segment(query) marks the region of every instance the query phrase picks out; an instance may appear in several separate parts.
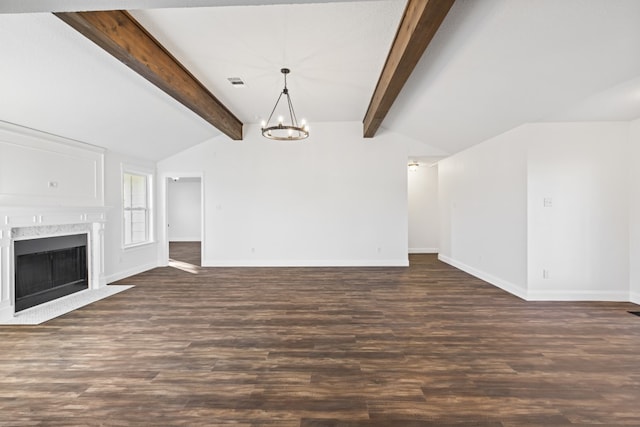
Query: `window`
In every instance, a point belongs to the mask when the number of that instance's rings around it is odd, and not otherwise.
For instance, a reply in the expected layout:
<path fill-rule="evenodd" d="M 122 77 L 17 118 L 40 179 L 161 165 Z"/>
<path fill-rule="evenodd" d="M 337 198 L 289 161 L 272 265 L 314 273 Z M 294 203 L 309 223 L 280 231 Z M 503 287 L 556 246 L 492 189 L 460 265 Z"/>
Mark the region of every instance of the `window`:
<path fill-rule="evenodd" d="M 141 173 L 123 172 L 123 242 L 125 247 L 147 243 L 151 241 L 150 228 L 151 219 L 150 214 L 150 197 L 151 175 Z"/>

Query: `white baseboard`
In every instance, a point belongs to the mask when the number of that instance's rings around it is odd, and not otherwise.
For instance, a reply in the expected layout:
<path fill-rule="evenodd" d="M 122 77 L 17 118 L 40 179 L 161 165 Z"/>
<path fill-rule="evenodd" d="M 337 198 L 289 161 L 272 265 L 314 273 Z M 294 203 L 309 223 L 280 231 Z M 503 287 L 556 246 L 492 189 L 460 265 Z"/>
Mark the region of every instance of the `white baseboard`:
<path fill-rule="evenodd" d="M 522 287 L 497 277 L 460 262 L 439 253 L 438 259 L 450 265 L 489 283 L 522 299 L 527 300 L 527 291 Z"/>
<path fill-rule="evenodd" d="M 640 305 L 640 294 L 623 292 L 591 291 L 530 291 L 522 287 L 509 282 L 455 260 L 443 255 L 438 255 L 440 260 L 493 285 L 527 301 L 589 301 L 632 302 Z"/>
<path fill-rule="evenodd" d="M 201 240 L 200 236 L 196 236 L 198 237 L 171 237 L 169 240 L 169 242 L 200 242 Z"/>
<path fill-rule="evenodd" d="M 409 248 L 408 251 L 409 254 L 437 254 L 439 250 L 438 248 Z"/>
<path fill-rule="evenodd" d="M 139 274 L 152 269 L 158 267 L 157 262 L 152 262 L 138 266 L 125 270 L 112 274 L 106 276 L 106 282 L 107 284 L 115 282 L 137 274 Z"/>
<path fill-rule="evenodd" d="M 202 267 L 406 267 L 410 265 L 408 259 L 393 259 L 391 260 L 202 260 Z"/>
<path fill-rule="evenodd" d="M 625 292 L 587 291 L 561 291 L 529 291 L 526 299 L 529 301 L 598 301 L 621 302 L 629 302 L 629 294 Z"/>

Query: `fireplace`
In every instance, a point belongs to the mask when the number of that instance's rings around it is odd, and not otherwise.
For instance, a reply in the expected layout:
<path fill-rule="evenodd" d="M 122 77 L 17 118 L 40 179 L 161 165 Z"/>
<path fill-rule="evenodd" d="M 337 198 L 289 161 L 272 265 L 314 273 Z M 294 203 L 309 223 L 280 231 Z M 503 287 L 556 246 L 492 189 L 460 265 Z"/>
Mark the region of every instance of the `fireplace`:
<path fill-rule="evenodd" d="M 21 240 L 14 240 L 15 270 L 15 312 L 19 311 L 89 288 L 87 250 L 87 234 L 69 235 Z"/>
<path fill-rule="evenodd" d="M 33 314 L 42 306 L 41 302 L 84 289 L 83 293 L 94 293 L 106 285 L 106 279 L 104 273 L 104 225 L 106 221 L 106 211 L 103 207 L 25 208 L 10 208 L 2 207 L 0 202 L 0 322 L 9 321 L 22 312 Z M 26 286 L 23 292 L 23 280 L 34 280 L 39 287 Z M 45 256 L 43 252 L 53 252 Z M 46 305 L 41 310 L 49 310 Z M 24 309 L 33 306 L 29 311 Z M 40 264 L 37 269 L 33 266 Z M 23 299 L 31 294 L 30 298 Z"/>

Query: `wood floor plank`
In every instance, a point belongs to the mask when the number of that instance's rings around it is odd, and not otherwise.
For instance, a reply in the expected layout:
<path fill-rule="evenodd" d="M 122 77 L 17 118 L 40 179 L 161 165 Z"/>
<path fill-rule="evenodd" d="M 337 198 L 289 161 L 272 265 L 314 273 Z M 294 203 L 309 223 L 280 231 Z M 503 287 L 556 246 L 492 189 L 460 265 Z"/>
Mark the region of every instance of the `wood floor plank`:
<path fill-rule="evenodd" d="M 122 281 L 135 287 L 38 326 L 0 326 L 0 425 L 103 425 L 107 426 L 154 425 L 352 427 L 499 426 L 640 425 L 640 318 L 626 313 L 638 307 L 628 303 L 594 302 L 526 302 L 438 261 L 434 255 L 412 255 L 410 268 L 200 268 L 199 242 L 172 244 L 171 257 L 181 265 L 159 268 Z"/>

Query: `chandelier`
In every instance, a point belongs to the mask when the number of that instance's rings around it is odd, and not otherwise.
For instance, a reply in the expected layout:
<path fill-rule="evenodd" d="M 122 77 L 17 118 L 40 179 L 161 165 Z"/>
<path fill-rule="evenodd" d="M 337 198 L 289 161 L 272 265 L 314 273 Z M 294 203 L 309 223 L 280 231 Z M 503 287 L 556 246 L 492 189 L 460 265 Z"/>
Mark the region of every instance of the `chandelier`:
<path fill-rule="evenodd" d="M 262 135 L 268 139 L 277 140 L 301 140 L 309 137 L 309 128 L 304 119 L 299 124 L 292 104 L 287 86 L 287 75 L 291 71 L 287 68 L 282 68 L 281 72 L 284 76 L 284 87 L 278 98 L 268 119 L 262 122 L 261 127 Z M 284 95 L 286 99 L 289 123 L 285 123 L 283 115 L 280 115 L 277 119 L 277 123 L 271 124 L 272 117 Z"/>

